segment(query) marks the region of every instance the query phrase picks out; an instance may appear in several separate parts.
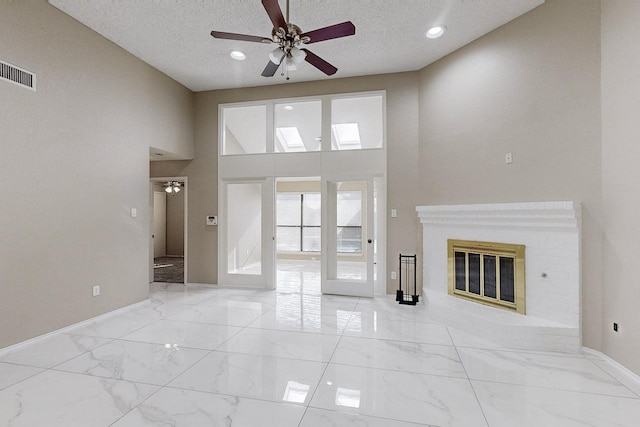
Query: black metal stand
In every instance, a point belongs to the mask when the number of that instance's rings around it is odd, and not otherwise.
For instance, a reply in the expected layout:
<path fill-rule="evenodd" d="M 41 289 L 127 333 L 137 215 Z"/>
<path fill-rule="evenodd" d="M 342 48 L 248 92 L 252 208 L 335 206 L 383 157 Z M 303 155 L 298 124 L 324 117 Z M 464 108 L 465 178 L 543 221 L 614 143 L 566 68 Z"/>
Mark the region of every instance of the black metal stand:
<path fill-rule="evenodd" d="M 396 299 L 400 304 L 415 305 L 419 302 L 419 296 L 417 293 L 417 285 L 416 281 L 417 275 L 416 271 L 417 255 L 405 255 L 399 254 L 399 287 L 396 294 Z M 413 284 L 413 294 L 411 294 L 411 287 Z M 405 285 L 403 289 L 403 276 Z"/>

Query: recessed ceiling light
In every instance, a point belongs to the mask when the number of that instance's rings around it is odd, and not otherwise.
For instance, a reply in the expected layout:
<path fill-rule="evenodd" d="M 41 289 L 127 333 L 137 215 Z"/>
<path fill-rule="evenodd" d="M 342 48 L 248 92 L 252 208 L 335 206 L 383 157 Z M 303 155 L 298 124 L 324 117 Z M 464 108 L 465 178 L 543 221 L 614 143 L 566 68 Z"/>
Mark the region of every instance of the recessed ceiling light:
<path fill-rule="evenodd" d="M 291 111 L 295 108 L 294 107 L 290 105 L 286 105 L 282 108 L 284 108 L 284 110 Z"/>
<path fill-rule="evenodd" d="M 426 33 L 427 38 L 433 39 L 441 37 L 445 32 L 446 31 L 446 27 L 442 25 L 438 25 L 440 26 L 435 26 L 429 29 Z"/>
<path fill-rule="evenodd" d="M 231 58 L 232 58 L 235 60 L 241 61 L 246 59 L 246 55 L 242 52 L 238 51 L 232 51 L 230 54 Z"/>

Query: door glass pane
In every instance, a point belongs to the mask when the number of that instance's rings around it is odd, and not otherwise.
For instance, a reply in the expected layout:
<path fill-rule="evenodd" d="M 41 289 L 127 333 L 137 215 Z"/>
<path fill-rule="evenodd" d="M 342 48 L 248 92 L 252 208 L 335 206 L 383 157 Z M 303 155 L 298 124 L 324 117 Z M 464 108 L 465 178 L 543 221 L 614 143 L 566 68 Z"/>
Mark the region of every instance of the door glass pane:
<path fill-rule="evenodd" d="M 379 95 L 366 96 L 336 99 L 331 100 L 331 142 L 332 150 L 347 150 L 381 148 L 383 144 L 383 97 Z"/>
<path fill-rule="evenodd" d="M 321 101 L 315 101 L 293 102 L 277 104 L 274 107 L 275 120 L 274 125 L 275 132 L 274 143 L 274 152 L 299 152 L 318 151 L 321 149 L 322 115 L 322 110 Z"/>
<path fill-rule="evenodd" d="M 338 253 L 362 253 L 362 191 L 339 191 L 337 195 L 337 236 L 338 234 L 337 247 Z"/>
<path fill-rule="evenodd" d="M 337 222 L 337 227 L 352 226 L 361 226 L 362 222 L 362 217 L 361 213 L 362 209 L 362 191 L 339 191 L 337 197 L 337 207 L 338 211 Z"/>
<path fill-rule="evenodd" d="M 241 274 L 260 275 L 262 271 L 261 261 L 262 255 L 262 223 L 262 186 L 257 183 L 232 183 L 227 185 L 227 202 L 228 210 L 227 217 L 228 273 L 233 274 Z"/>
<path fill-rule="evenodd" d="M 338 258 L 337 265 L 337 279 L 367 280 L 367 254 L 363 247 L 363 225 L 366 225 L 366 202 L 365 198 L 367 185 L 367 181 L 338 182 L 336 197 L 336 231 L 337 235 L 336 248 Z"/>
<path fill-rule="evenodd" d="M 337 247 L 338 253 L 354 253 L 358 254 L 362 253 L 362 242 L 361 227 L 338 227 L 338 243 Z"/>
<path fill-rule="evenodd" d="M 266 152 L 266 121 L 267 117 L 265 105 L 252 106 L 230 107 L 223 108 L 222 119 L 224 125 L 223 132 L 223 155 L 234 155 L 264 153 Z"/>

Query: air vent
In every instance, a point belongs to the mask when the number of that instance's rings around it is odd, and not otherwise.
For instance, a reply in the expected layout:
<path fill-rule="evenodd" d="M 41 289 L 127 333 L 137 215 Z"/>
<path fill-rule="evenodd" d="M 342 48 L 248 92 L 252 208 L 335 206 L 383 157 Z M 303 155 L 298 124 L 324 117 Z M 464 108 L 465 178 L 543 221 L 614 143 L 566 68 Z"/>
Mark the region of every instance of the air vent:
<path fill-rule="evenodd" d="M 28 71 L 6 62 L 0 60 L 0 80 L 4 80 L 21 86 L 30 89 L 34 91 L 36 90 L 36 75 L 33 73 Z"/>

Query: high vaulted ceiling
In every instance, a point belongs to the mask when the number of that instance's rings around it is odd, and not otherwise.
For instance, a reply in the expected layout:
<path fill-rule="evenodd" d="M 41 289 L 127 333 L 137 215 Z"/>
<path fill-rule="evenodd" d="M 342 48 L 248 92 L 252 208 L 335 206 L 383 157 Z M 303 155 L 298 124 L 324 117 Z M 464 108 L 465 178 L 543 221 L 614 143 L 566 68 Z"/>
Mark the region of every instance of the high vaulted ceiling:
<path fill-rule="evenodd" d="M 272 78 L 261 77 L 261 73 L 268 61 L 268 54 L 276 45 L 217 39 L 210 37 L 211 30 L 271 37 L 272 25 L 260 0 L 48 0 L 53 5 L 193 91 L 281 84 L 286 81 L 279 71 Z M 307 81 L 418 70 L 540 5 L 543 0 L 290 0 L 290 21 L 306 32 L 345 21 L 352 21 L 356 28 L 356 35 L 307 45 L 309 49 L 338 68 L 338 72 L 329 78 L 305 61 L 289 74 L 291 82 Z M 447 26 L 447 32 L 439 39 L 425 38 L 426 29 L 438 24 Z M 246 53 L 246 61 L 237 61 L 228 56 L 233 49 Z M 286 15 L 286 0 L 278 0 L 282 10 Z"/>

